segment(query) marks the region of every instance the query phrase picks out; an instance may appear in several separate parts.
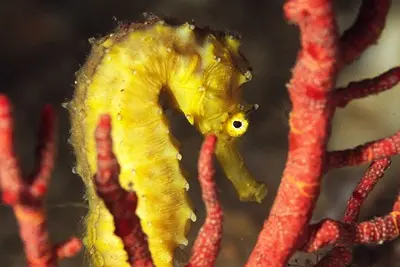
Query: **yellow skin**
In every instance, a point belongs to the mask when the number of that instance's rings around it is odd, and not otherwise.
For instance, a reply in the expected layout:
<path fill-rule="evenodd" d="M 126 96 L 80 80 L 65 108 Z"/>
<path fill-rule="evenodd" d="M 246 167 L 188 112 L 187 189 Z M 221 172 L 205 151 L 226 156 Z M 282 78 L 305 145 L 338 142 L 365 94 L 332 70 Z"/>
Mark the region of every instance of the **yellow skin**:
<path fill-rule="evenodd" d="M 168 124 L 159 102 L 160 93 L 165 92 L 170 97 L 169 106 L 181 111 L 192 124 L 203 134 L 214 133 L 219 137 L 216 155 L 227 176 L 233 183 L 242 201 L 261 201 L 266 195 L 265 185 L 256 182 L 245 166 L 236 146 L 237 138 L 245 133 L 249 124 L 247 114 L 255 107 L 242 102 L 240 86 L 252 77 L 246 61 L 239 52 L 239 41 L 230 35 L 205 29 L 198 29 L 188 23 L 174 27 L 159 18 L 153 17 L 143 23 L 120 26 L 114 33 L 94 41 L 91 54 L 83 67 L 77 74 L 76 90 L 73 99 L 68 105 L 72 126 L 72 142 L 77 159 L 77 171 L 86 183 L 89 211 L 86 221 L 85 243 L 93 267 L 128 267 L 127 257 L 120 239 L 113 234 L 114 226 L 112 217 L 95 193 L 91 179 L 96 172 L 96 153 L 94 139 L 94 130 L 100 114 L 109 113 L 112 118 L 112 133 L 115 153 L 121 166 L 120 183 L 125 190 L 135 190 L 139 198 L 137 211 L 144 231 L 147 235 L 152 256 L 157 267 L 172 267 L 174 250 L 180 245 L 187 245 L 186 233 L 195 217 L 186 193 L 189 187 L 178 164 L 182 157 L 178 150 L 178 143 L 170 133 Z"/>

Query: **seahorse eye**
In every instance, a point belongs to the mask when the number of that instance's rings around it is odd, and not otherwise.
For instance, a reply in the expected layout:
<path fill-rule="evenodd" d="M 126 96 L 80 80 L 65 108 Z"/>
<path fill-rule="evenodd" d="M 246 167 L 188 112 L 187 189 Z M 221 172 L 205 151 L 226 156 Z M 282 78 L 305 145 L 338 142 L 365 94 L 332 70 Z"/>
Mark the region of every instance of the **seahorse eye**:
<path fill-rule="evenodd" d="M 233 120 L 233 125 L 236 129 L 240 129 L 242 126 L 243 125 L 241 121 L 235 120 L 234 122 Z"/>
<path fill-rule="evenodd" d="M 246 117 L 245 113 L 241 112 L 235 114 L 227 120 L 226 124 L 225 129 L 228 134 L 233 137 L 238 137 L 244 134 L 247 130 L 249 122 L 248 121 Z"/>

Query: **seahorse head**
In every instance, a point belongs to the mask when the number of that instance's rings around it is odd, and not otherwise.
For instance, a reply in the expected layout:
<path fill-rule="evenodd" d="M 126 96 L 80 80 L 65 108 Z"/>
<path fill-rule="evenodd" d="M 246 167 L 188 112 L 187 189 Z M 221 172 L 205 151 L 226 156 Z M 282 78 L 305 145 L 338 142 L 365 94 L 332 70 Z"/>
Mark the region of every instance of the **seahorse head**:
<path fill-rule="evenodd" d="M 256 181 L 245 164 L 237 148 L 237 140 L 247 131 L 251 111 L 257 109 L 258 105 L 250 105 L 243 100 L 242 93 L 244 84 L 252 79 L 251 69 L 247 60 L 240 51 L 240 39 L 238 35 L 231 32 L 213 30 L 208 27 L 198 27 L 190 23 L 175 22 L 168 19 L 163 20 L 153 15 L 143 24 L 130 26 L 121 30 L 129 32 L 129 27 L 133 27 L 136 32 L 135 46 L 129 47 L 130 51 L 140 46 L 141 51 L 135 51 L 135 58 L 142 58 L 145 63 L 135 67 L 135 71 L 147 74 L 145 80 L 151 85 L 162 86 L 170 97 L 170 106 L 178 109 L 185 114 L 189 122 L 196 127 L 203 135 L 214 134 L 218 137 L 216 155 L 226 175 L 233 182 L 241 200 L 261 202 L 267 192 L 265 185 Z"/>
<path fill-rule="evenodd" d="M 247 61 L 239 51 L 240 41 L 231 34 L 218 33 L 212 38 L 208 38 L 208 42 L 204 46 L 202 69 L 203 69 L 203 85 L 202 92 L 197 100 L 198 110 L 193 122 L 203 135 L 210 134 L 215 134 L 218 138 L 216 155 L 225 173 L 235 186 L 241 200 L 260 202 L 266 196 L 267 192 L 265 185 L 256 181 L 245 164 L 237 148 L 237 142 L 240 137 L 246 133 L 250 123 L 250 113 L 258 108 L 258 104 L 249 104 L 244 101 L 242 97 L 243 86 L 245 82 L 250 81 L 252 77 L 251 70 Z"/>

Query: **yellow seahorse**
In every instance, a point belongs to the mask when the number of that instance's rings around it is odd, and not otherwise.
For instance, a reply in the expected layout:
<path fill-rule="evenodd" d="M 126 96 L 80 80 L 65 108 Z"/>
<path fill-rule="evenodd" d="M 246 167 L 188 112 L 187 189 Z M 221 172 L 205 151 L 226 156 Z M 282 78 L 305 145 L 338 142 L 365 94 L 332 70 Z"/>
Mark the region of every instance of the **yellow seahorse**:
<path fill-rule="evenodd" d="M 159 102 L 160 93 L 164 91 L 170 98 L 169 107 L 179 109 L 202 134 L 215 133 L 219 139 L 216 155 L 227 176 L 233 183 L 243 201 L 261 201 L 267 193 L 265 185 L 255 181 L 244 164 L 236 146 L 237 138 L 246 132 L 248 125 L 248 112 L 258 106 L 244 103 L 241 96 L 241 85 L 252 78 L 246 59 L 239 52 L 239 40 L 228 33 L 214 31 L 208 28 L 198 28 L 189 23 L 180 24 L 152 16 L 143 22 L 120 25 L 116 31 L 92 42 L 92 51 L 82 69 L 77 73 L 76 90 L 73 99 L 68 105 L 72 126 L 72 143 L 77 159 L 76 170 L 86 183 L 89 211 L 86 221 L 85 241 L 91 264 L 96 267 L 127 267 L 127 257 L 120 239 L 113 234 L 114 228 L 112 217 L 95 193 L 91 179 L 96 171 L 95 145 L 93 135 L 100 114 L 108 113 L 112 116 L 113 126 L 112 131 L 115 153 L 121 166 L 120 183 L 125 190 L 136 190 L 139 199 L 137 211 L 144 231 L 147 235 L 151 253 L 156 265 L 160 267 L 172 267 L 173 254 L 178 245 L 187 245 L 186 235 L 190 225 L 189 217 L 194 221 L 195 217 L 186 193 L 189 187 L 178 164 L 182 157 L 178 150 L 178 143 L 170 133 L 168 124 Z"/>

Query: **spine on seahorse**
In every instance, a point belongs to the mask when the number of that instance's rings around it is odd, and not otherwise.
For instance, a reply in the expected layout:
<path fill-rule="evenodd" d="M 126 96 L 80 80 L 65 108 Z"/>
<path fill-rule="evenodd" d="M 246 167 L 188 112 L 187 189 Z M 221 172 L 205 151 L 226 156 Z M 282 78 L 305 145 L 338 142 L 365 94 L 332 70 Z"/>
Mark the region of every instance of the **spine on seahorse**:
<path fill-rule="evenodd" d="M 171 107 L 182 111 L 190 123 L 195 125 L 203 134 L 210 132 L 217 134 L 224 146 L 218 149 L 220 162 L 228 176 L 233 182 L 242 198 L 260 201 L 266 194 L 265 186 L 254 181 L 243 164 L 235 146 L 235 139 L 247 129 L 246 114 L 248 105 L 242 104 L 238 87 L 249 78 L 242 66 L 242 56 L 237 52 L 238 41 L 228 35 L 206 29 L 197 29 L 189 23 L 178 25 L 153 17 L 144 23 L 121 25 L 117 31 L 92 42 L 92 51 L 84 66 L 77 74 L 76 89 L 73 99 L 68 105 L 72 123 L 71 139 L 77 159 L 76 171 L 82 176 L 87 188 L 86 196 L 89 204 L 89 213 L 86 219 L 86 229 L 85 244 L 89 253 L 90 263 L 95 267 L 128 267 L 127 257 L 120 239 L 114 235 L 113 218 L 94 192 L 92 178 L 96 171 L 94 132 L 100 114 L 108 113 L 112 118 L 112 131 L 114 150 L 121 167 L 120 184 L 126 190 L 135 190 L 138 196 L 137 213 L 148 239 L 151 253 L 157 267 L 172 267 L 174 250 L 180 245 L 187 245 L 186 236 L 190 223 L 195 217 L 186 194 L 189 186 L 179 166 L 181 158 L 178 142 L 172 136 L 165 116 L 159 103 L 160 93 L 164 91 L 169 97 Z"/>

